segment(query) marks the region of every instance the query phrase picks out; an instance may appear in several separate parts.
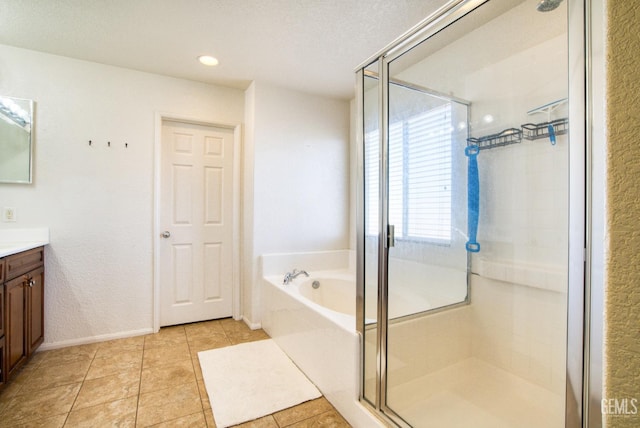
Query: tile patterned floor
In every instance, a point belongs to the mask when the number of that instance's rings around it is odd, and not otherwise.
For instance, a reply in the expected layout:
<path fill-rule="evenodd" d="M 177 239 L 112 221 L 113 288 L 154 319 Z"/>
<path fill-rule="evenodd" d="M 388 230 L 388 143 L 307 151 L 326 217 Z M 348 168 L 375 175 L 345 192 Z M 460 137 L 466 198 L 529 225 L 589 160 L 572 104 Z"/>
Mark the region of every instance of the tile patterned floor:
<path fill-rule="evenodd" d="M 244 323 L 230 319 L 225 319 L 164 328 L 155 334 L 35 353 L 32 359 L 0 393 L 0 427 L 22 428 L 33 427 L 55 428 L 66 427 L 215 427 L 213 415 L 202 378 L 197 352 L 267 338 L 267 334 L 262 330 L 250 330 Z M 242 428 L 271 428 L 350 427 L 347 423 L 325 398 L 322 397 L 238 426 Z"/>

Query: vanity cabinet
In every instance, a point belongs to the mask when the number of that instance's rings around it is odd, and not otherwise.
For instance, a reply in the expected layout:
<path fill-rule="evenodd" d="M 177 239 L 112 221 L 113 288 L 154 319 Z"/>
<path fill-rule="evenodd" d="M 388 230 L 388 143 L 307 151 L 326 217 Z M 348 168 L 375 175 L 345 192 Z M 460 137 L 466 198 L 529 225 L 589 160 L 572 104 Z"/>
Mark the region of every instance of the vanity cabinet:
<path fill-rule="evenodd" d="M 6 257 L 2 260 L 5 265 L 5 277 L 3 287 L 3 301 L 1 307 L 3 323 L 4 339 L 2 368 L 3 378 L 0 382 L 5 382 L 27 361 L 43 341 L 44 337 L 44 251 L 43 246 Z"/>

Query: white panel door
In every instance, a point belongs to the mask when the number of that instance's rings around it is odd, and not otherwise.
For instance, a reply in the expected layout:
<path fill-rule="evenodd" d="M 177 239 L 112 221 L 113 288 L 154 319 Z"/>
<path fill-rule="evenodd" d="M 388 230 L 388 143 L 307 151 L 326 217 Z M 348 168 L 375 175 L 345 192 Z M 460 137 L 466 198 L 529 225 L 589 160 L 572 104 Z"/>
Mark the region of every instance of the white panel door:
<path fill-rule="evenodd" d="M 162 229 L 159 248 L 160 316 L 160 325 L 164 326 L 227 317 L 232 315 L 233 247 L 233 150 L 234 136 L 232 130 L 164 120 L 162 124 L 161 180 L 159 224 Z"/>

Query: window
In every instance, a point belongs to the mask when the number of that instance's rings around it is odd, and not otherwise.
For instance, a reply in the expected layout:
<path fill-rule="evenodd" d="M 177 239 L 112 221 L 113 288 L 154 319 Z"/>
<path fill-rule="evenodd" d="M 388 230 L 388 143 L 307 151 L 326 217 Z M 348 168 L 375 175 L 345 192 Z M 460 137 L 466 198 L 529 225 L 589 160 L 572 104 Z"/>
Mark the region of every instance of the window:
<path fill-rule="evenodd" d="M 414 240 L 448 244 L 451 240 L 452 198 L 451 190 L 452 174 L 451 104 L 447 104 L 390 124 L 389 129 L 389 180 L 388 184 L 389 202 L 389 223 L 394 225 L 396 239 Z M 376 235 L 378 230 L 379 136 L 376 130 L 365 134 L 365 159 L 366 231 L 367 235 Z"/>

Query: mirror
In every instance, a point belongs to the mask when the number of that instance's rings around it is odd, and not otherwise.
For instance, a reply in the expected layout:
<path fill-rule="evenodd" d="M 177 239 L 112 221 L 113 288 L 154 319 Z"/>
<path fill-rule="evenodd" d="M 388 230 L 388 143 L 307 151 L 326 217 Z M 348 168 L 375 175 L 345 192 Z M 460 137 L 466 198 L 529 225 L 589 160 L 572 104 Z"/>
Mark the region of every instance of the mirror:
<path fill-rule="evenodd" d="M 0 96 L 0 183 L 32 183 L 32 139 L 33 105 L 32 100 Z"/>

